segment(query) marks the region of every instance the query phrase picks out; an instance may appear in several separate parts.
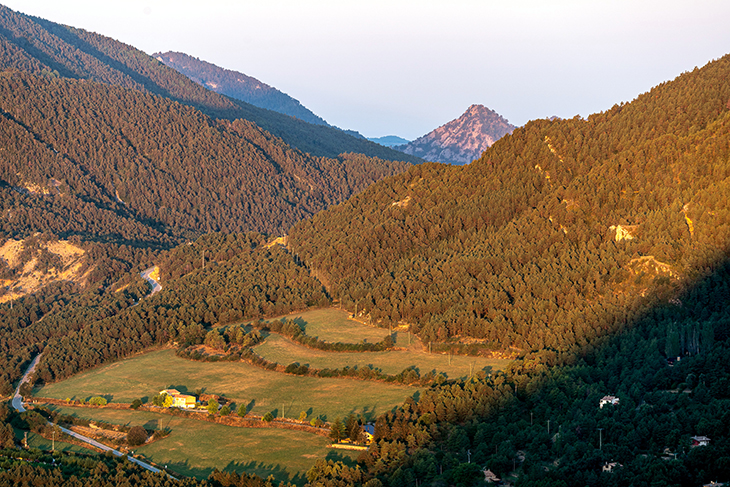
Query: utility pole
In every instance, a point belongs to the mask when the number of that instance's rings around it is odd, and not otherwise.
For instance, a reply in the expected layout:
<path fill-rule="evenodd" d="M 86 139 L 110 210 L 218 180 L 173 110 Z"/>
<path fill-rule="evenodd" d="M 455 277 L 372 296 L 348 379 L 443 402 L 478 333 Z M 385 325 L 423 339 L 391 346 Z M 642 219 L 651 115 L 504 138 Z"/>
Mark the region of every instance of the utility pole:
<path fill-rule="evenodd" d="M 533 412 L 530 412 L 531 420 L 531 427 L 533 424 Z"/>
<path fill-rule="evenodd" d="M 55 452 L 55 425 L 53 431 L 52 448 L 52 452 Z"/>
<path fill-rule="evenodd" d="M 469 463 L 470 463 L 471 451 L 469 450 L 467 450 L 468 462 Z"/>
<path fill-rule="evenodd" d="M 598 428 L 599 434 L 599 450 L 602 450 L 602 432 L 603 428 Z"/>
<path fill-rule="evenodd" d="M 547 432 L 549 436 L 550 430 L 550 420 L 547 420 Z"/>
<path fill-rule="evenodd" d="M 205 251 L 203 248 L 202 255 L 202 268 L 205 269 Z"/>

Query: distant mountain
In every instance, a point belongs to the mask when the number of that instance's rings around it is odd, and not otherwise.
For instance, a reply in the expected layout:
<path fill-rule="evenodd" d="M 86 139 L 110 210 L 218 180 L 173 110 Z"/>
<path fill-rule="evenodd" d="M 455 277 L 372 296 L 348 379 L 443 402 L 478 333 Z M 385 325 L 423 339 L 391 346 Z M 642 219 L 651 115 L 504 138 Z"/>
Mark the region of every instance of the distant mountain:
<path fill-rule="evenodd" d="M 0 4 L 0 70 L 14 69 L 38 75 L 88 80 L 142 91 L 162 96 L 185 105 L 191 106 L 214 118 L 233 120 L 244 119 L 252 122 L 292 146 L 316 156 L 336 157 L 344 153 L 357 153 L 388 160 L 407 160 L 411 162 L 422 162 L 421 160 L 351 135 L 336 128 L 308 123 L 302 120 L 225 96 L 207 89 L 138 49 L 102 35 L 18 13 Z"/>
<path fill-rule="evenodd" d="M 381 137 L 373 138 L 368 138 L 368 140 L 379 144 L 384 146 L 391 147 L 395 146 L 408 144 L 410 141 L 401 137 L 393 135 L 389 135 Z"/>
<path fill-rule="evenodd" d="M 203 86 L 213 91 L 251 104 L 258 107 L 271 110 L 294 117 L 312 124 L 330 126 L 327 122 L 302 105 L 299 101 L 271 86 L 243 73 L 222 68 L 184 53 L 170 51 L 163 53 L 154 53 L 153 57 Z"/>
<path fill-rule="evenodd" d="M 465 164 L 479 158 L 482 152 L 503 136 L 510 133 L 516 128 L 500 115 L 482 105 L 471 105 L 462 116 L 405 145 L 393 147 L 408 154 L 417 156 L 429 161 L 457 164 Z"/>

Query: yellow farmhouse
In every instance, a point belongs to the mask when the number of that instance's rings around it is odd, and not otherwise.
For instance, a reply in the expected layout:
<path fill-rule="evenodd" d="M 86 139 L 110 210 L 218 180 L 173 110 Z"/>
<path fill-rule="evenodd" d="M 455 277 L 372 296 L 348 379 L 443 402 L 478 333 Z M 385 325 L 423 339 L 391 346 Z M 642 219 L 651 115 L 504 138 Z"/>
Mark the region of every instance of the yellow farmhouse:
<path fill-rule="evenodd" d="M 172 407 L 184 408 L 188 409 L 195 408 L 196 402 L 195 396 L 180 393 L 177 389 L 166 389 L 161 391 L 160 390 L 160 394 L 166 394 L 172 398 L 173 402 L 171 406 Z"/>

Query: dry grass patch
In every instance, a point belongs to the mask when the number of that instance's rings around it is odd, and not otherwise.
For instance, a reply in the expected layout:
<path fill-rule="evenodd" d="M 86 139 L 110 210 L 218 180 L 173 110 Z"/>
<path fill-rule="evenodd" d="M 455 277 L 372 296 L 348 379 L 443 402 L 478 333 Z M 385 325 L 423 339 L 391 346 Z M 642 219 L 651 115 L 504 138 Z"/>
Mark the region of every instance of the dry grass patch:
<path fill-rule="evenodd" d="M 24 249 L 25 241 L 9 239 L 0 248 L 0 258 L 6 261 L 9 268 L 15 269 L 17 278 L 4 280 L 3 285 L 8 287 L 12 290 L 0 297 L 0 303 L 10 301 L 34 292 L 46 285 L 56 281 L 68 281 L 81 282 L 85 279 L 81 272 L 84 262 L 84 250 L 66 241 L 44 242 L 38 242 L 38 249 L 46 251 L 59 257 L 62 264 L 62 269 L 51 268 L 46 271 L 37 270 L 38 259 L 36 255 L 39 250 L 34 250 L 33 257 L 22 263 L 21 258 Z"/>

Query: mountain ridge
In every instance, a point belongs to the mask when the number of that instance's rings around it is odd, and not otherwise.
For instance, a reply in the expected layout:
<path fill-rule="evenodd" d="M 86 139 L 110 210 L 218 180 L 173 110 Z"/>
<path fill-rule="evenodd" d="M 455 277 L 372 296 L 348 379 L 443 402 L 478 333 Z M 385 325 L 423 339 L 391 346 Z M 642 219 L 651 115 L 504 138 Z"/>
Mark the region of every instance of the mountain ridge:
<path fill-rule="evenodd" d="M 85 238 L 166 246 L 191 236 L 214 231 L 280 233 L 296 222 L 364 188 L 376 179 L 402 170 L 409 164 L 387 161 L 349 153 L 336 158 L 315 157 L 297 150 L 247 120 L 213 120 L 196 109 L 149 93 L 89 81 L 34 75 L 19 71 L 0 72 L 0 107 L 5 121 L 0 132 L 4 155 L 0 162 L 2 208 L 14 217 L 0 220 L 0 228 L 5 235 L 29 235 L 35 232 L 49 232 L 66 237 L 77 235 Z"/>
<path fill-rule="evenodd" d="M 152 93 L 198 109 L 210 117 L 229 120 L 244 119 L 253 122 L 291 146 L 316 156 L 336 157 L 344 153 L 358 153 L 389 160 L 407 160 L 418 164 L 421 160 L 351 135 L 336 128 L 311 124 L 271 110 L 261 108 L 211 91 L 138 49 L 103 35 L 18 13 L 0 4 L 0 69 L 17 69 L 38 75 L 57 76 L 94 81 Z"/>
<path fill-rule="evenodd" d="M 152 57 L 183 74 L 197 83 L 216 92 L 251 104 L 260 108 L 264 108 L 288 115 L 316 125 L 332 126 L 303 105 L 298 100 L 263 82 L 253 77 L 237 71 L 227 69 L 181 52 L 168 51 L 153 53 Z"/>

